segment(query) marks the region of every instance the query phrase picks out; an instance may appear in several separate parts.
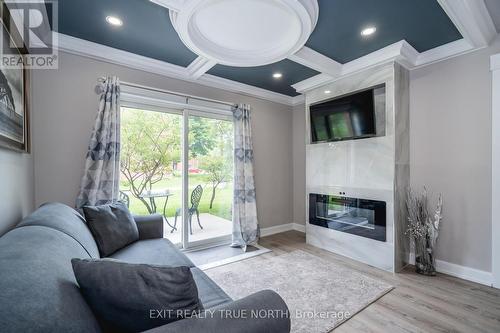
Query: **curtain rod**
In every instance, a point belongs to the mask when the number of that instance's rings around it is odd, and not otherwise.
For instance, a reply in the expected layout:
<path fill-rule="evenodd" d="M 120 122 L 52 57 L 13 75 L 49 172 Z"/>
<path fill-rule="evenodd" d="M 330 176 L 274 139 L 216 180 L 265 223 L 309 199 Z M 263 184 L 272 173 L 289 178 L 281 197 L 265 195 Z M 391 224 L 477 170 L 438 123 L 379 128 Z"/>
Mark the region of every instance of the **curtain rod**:
<path fill-rule="evenodd" d="M 161 89 L 147 86 L 128 82 L 124 81 L 120 81 L 121 86 L 122 85 L 128 86 L 130 87 L 143 89 L 155 92 L 165 93 L 188 98 L 200 100 L 210 102 L 236 107 L 239 106 L 235 103 L 232 103 L 218 100 L 201 97 L 185 94 L 180 93 L 168 90 Z M 98 78 L 98 82 L 103 82 L 107 79 L 104 77 L 100 77 L 102 78 Z"/>

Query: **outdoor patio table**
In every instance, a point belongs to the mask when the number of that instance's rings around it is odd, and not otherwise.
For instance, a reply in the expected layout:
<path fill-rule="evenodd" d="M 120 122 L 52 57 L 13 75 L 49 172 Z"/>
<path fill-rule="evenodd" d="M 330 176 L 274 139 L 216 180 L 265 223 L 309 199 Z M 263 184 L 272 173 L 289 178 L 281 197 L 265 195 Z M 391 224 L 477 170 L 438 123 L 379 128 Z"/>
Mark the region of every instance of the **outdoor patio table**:
<path fill-rule="evenodd" d="M 139 196 L 143 199 L 149 199 L 153 212 L 157 212 L 156 198 L 165 198 L 165 201 L 163 207 L 163 215 L 168 226 L 172 228 L 172 232 L 177 230 L 176 226 L 175 225 L 171 225 L 168 220 L 166 214 L 166 207 L 170 196 L 171 196 L 175 195 L 169 191 L 171 190 L 166 189 L 164 190 L 154 190 L 146 191 L 143 195 Z"/>

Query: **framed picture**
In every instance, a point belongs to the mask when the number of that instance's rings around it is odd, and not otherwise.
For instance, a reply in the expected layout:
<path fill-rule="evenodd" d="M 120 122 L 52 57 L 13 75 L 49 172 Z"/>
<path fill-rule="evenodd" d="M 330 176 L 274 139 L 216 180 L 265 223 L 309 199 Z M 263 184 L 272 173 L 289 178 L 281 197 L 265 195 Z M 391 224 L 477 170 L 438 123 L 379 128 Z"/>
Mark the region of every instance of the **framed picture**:
<path fill-rule="evenodd" d="M 19 62 L 14 66 L 5 66 L 0 61 L 0 147 L 12 149 L 23 152 L 30 153 L 30 138 L 29 115 L 28 105 L 29 87 L 29 71 L 25 68 L 23 55 L 26 50 L 13 47 L 17 53 L 13 55 L 19 58 Z M 1 45 L 0 53 L 3 57 L 5 48 L 9 45 L 11 52 L 14 44 L 12 41 L 11 33 L 7 28 L 4 22 L 8 22 L 6 15 L 7 11 L 3 11 L 2 20 L 0 25 Z"/>

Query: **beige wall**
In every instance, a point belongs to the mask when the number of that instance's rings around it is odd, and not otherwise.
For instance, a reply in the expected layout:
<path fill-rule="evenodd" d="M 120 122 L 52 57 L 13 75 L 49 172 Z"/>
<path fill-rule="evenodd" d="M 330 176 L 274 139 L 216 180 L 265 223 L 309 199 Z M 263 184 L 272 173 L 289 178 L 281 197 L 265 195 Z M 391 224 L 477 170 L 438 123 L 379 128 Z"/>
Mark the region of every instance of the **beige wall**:
<path fill-rule="evenodd" d="M 293 222 L 299 224 L 305 224 L 306 220 L 306 180 L 306 157 L 305 142 L 306 130 L 305 125 L 305 104 L 294 106 L 293 111 L 293 124 L 292 129 L 293 133 L 292 144 L 292 155 L 293 177 Z"/>
<path fill-rule="evenodd" d="M 442 193 L 444 200 L 444 217 L 437 247 L 437 259 L 486 271 L 491 271 L 491 95 L 491 74 L 489 70 L 489 56 L 500 51 L 500 43 L 497 42 L 489 48 L 439 63 L 411 72 L 410 91 L 411 160 L 411 183 L 415 188 L 425 186 L 433 193 Z"/>
<path fill-rule="evenodd" d="M 262 228 L 288 223 L 292 221 L 292 167 L 290 162 L 292 115 L 290 107 L 205 86 L 164 77 L 66 53 L 60 53 L 60 69 L 56 71 L 39 71 L 34 73 L 33 78 L 34 91 L 33 102 L 37 109 L 33 116 L 33 146 L 35 153 L 35 205 L 50 201 L 59 201 L 73 206 L 78 190 L 84 164 L 84 158 L 97 107 L 97 96 L 94 91 L 98 77 L 105 75 L 117 75 L 121 80 L 198 96 L 234 102 L 251 104 L 253 111 L 252 127 L 254 140 L 255 168 L 259 219 Z"/>
<path fill-rule="evenodd" d="M 31 155 L 18 153 L 13 151 L 0 148 L 0 182 L 1 186 L 0 195 L 0 236 L 6 232 L 19 222 L 25 216 L 30 213 L 33 208 L 33 160 Z"/>

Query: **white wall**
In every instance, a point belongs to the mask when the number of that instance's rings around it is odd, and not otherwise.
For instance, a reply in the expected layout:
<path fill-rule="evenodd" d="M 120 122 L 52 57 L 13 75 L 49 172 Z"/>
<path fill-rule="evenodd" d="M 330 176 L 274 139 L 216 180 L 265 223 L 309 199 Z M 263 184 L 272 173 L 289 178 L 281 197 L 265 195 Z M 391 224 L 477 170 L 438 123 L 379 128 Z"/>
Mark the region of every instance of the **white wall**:
<path fill-rule="evenodd" d="M 489 70 L 489 56 L 500 51 L 500 44 L 498 40 L 489 48 L 428 66 L 411 72 L 410 90 L 411 164 L 411 183 L 415 188 L 425 186 L 433 193 L 442 193 L 444 200 L 443 221 L 437 248 L 437 258 L 444 261 L 485 271 L 491 271 L 491 138 L 491 74 Z"/>
<path fill-rule="evenodd" d="M 37 106 L 37 112 L 33 114 L 33 139 L 35 174 L 35 205 L 51 201 L 58 201 L 73 206 L 83 171 L 84 159 L 97 108 L 97 96 L 94 91 L 98 77 L 105 75 L 117 75 L 121 80 L 198 96 L 232 102 L 251 104 L 253 111 L 252 127 L 254 137 L 255 171 L 259 218 L 262 228 L 289 223 L 292 219 L 292 167 L 290 161 L 292 116 L 291 107 L 196 84 L 168 78 L 71 54 L 61 53 L 59 60 L 59 71 L 38 71 L 33 74 L 33 104 Z"/>
<path fill-rule="evenodd" d="M 23 154 L 13 151 L 0 148 L 0 236 L 19 223 L 21 219 L 32 211 L 33 207 L 33 160 L 31 155 Z M 36 109 L 32 109 L 34 112 Z"/>

